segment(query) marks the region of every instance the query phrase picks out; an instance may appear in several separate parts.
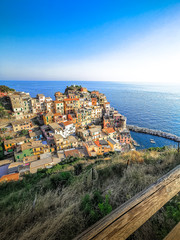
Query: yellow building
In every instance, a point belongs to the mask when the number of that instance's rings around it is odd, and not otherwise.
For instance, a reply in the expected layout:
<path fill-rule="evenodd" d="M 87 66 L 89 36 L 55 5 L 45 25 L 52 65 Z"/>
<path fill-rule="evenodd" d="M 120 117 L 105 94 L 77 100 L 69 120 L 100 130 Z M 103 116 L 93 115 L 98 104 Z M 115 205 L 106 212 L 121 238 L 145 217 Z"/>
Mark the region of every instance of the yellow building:
<path fill-rule="evenodd" d="M 54 114 L 49 112 L 49 113 L 44 114 L 43 117 L 43 121 L 45 125 L 47 125 L 53 122 L 54 122 Z"/>
<path fill-rule="evenodd" d="M 33 154 L 35 155 L 39 155 L 44 153 L 44 146 L 41 141 L 33 141 L 32 144 Z"/>
<path fill-rule="evenodd" d="M 15 138 L 7 140 L 4 141 L 4 145 L 5 151 L 9 151 L 8 150 L 16 148 L 16 146 L 18 143 L 21 144 L 25 142 L 26 141 L 26 137 L 24 135 L 23 137 Z"/>
<path fill-rule="evenodd" d="M 32 128 L 32 124 L 31 120 L 26 119 L 24 120 L 19 120 L 15 121 L 12 123 L 13 131 L 16 132 L 23 130 L 30 130 Z"/>
<path fill-rule="evenodd" d="M 65 139 L 59 134 L 55 134 L 54 137 L 54 141 L 56 146 L 57 152 L 58 150 L 67 149 L 69 147 L 71 147 L 71 143 L 67 140 L 69 139 Z"/>

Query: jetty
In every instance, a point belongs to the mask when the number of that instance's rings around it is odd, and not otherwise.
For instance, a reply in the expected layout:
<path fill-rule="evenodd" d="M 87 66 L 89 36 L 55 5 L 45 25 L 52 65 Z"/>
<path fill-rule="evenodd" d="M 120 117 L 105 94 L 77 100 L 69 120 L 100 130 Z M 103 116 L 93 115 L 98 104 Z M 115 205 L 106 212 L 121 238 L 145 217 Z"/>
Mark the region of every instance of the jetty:
<path fill-rule="evenodd" d="M 173 134 L 165 132 L 158 130 L 151 129 L 142 127 L 140 127 L 133 125 L 127 125 L 127 128 L 131 131 L 137 132 L 140 133 L 148 134 L 156 136 L 161 137 L 172 140 L 176 142 L 180 142 L 180 137 L 177 136 Z"/>

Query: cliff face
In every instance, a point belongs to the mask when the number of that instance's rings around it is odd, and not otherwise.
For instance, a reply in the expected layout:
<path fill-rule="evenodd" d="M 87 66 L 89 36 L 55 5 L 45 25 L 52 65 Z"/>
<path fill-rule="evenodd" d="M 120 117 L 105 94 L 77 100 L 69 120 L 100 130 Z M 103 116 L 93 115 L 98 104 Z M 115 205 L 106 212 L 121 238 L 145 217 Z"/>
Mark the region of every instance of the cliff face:
<path fill-rule="evenodd" d="M 180 164 L 180 155 L 177 154 L 177 150 L 164 148 L 156 150 L 148 150 L 140 152 L 133 151 L 122 155 L 114 155 L 108 160 L 102 160 L 96 163 L 93 159 L 86 162 L 79 161 L 75 166 L 65 165 L 64 169 L 56 167 L 50 169 L 38 171 L 35 175 L 26 175 L 23 180 L 0 185 L 0 201 L 1 213 L 0 230 L 0 239 L 72 239 L 89 226 L 114 209 L 154 182 L 177 165 Z M 178 212 L 178 202 L 179 196 L 157 213 L 152 219 L 142 226 L 130 239 L 163 239 L 168 232 L 172 229 L 178 220 L 178 215 L 173 213 Z M 70 166 L 71 171 L 68 170 Z"/>

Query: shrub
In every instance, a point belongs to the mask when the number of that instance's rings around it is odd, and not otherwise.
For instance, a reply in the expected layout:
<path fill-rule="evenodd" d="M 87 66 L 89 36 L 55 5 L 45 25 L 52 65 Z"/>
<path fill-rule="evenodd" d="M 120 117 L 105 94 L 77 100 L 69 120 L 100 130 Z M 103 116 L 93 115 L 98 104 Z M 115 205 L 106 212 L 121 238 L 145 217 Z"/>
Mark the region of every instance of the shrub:
<path fill-rule="evenodd" d="M 88 226 L 96 222 L 101 218 L 108 214 L 112 211 L 112 207 L 109 203 L 109 195 L 107 195 L 106 194 L 105 199 L 102 195 L 99 190 L 96 190 L 92 193 L 94 194 L 90 197 L 89 193 L 85 195 L 81 202 L 80 210 L 82 210 L 85 218 L 85 224 Z"/>
<path fill-rule="evenodd" d="M 50 179 L 52 186 L 53 189 L 59 188 L 63 188 L 61 187 L 66 186 L 71 182 L 72 178 L 73 178 L 71 173 L 69 172 L 62 172 L 58 174 L 56 174 L 51 176 Z"/>

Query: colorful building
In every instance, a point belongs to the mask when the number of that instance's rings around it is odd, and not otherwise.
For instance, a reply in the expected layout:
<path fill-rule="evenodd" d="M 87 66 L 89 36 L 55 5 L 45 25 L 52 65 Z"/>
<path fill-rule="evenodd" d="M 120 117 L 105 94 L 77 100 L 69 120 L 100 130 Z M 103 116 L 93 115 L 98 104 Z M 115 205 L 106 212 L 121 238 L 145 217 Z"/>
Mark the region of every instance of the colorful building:
<path fill-rule="evenodd" d="M 13 131 L 16 132 L 23 130 L 30 130 L 32 127 L 33 126 L 31 120 L 25 119 L 23 120 L 19 120 L 15 121 L 12 123 Z"/>
<path fill-rule="evenodd" d="M 5 175 L 0 178 L 0 182 L 2 183 L 2 182 L 17 181 L 19 180 L 19 173 L 13 173 L 11 174 Z"/>
<path fill-rule="evenodd" d="M 92 104 L 94 106 L 98 105 L 97 104 L 97 98 L 91 98 Z"/>
<path fill-rule="evenodd" d="M 75 99 L 67 98 L 69 99 L 64 99 L 64 110 L 65 114 L 69 114 L 76 113 L 74 112 L 80 108 L 80 102 L 78 98 L 73 98 Z"/>
<path fill-rule="evenodd" d="M 53 122 L 54 120 L 54 114 L 49 112 L 45 114 L 44 113 L 43 118 L 44 124 L 47 125 Z"/>
<path fill-rule="evenodd" d="M 64 113 L 64 102 L 62 101 L 54 101 L 54 103 L 55 113 L 59 113 L 63 115 Z"/>
<path fill-rule="evenodd" d="M 103 140 L 98 140 L 93 142 L 95 143 L 97 147 L 97 151 L 96 149 L 97 153 L 97 155 L 102 155 L 107 153 L 111 151 L 112 151 L 112 149 L 108 143 L 107 141 Z"/>
<path fill-rule="evenodd" d="M 27 140 L 25 136 L 17 138 L 15 138 L 7 140 L 4 141 L 4 145 L 5 151 L 8 151 L 16 148 L 17 144 L 20 144 L 18 145 L 25 143 Z"/>

